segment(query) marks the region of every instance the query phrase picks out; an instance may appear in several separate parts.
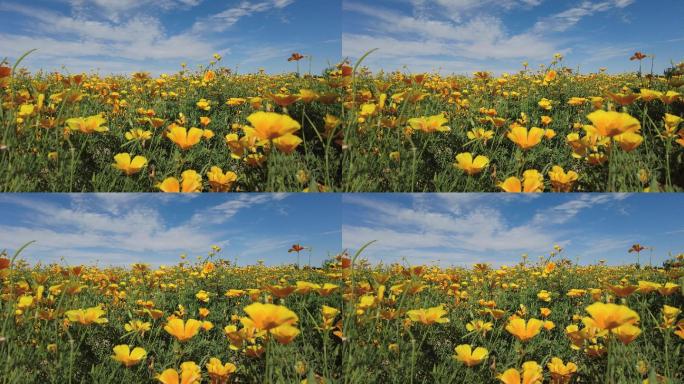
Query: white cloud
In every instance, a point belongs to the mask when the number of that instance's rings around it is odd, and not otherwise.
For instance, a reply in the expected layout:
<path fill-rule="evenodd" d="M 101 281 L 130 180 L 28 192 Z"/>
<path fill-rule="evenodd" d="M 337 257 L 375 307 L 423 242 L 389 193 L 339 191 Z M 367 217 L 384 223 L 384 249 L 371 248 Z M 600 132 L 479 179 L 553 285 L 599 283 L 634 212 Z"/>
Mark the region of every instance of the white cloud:
<path fill-rule="evenodd" d="M 352 224 L 345 218 L 342 237 L 343 247 L 356 250 L 369 241 L 378 240 L 367 251 L 370 258 L 376 261 L 381 259 L 386 260 L 408 255 L 439 253 L 441 262 L 445 264 L 464 261 L 463 256 L 470 260 L 491 259 L 491 255 L 486 257 L 489 252 L 499 255 L 516 255 L 521 252 L 546 252 L 555 244 L 568 244 L 567 240 L 560 238 L 561 232 L 550 233 L 545 226 L 534 223 L 530 220 L 521 224 L 511 224 L 502 212 L 494 206 L 501 201 L 495 196 L 485 194 L 461 199 L 440 195 L 430 203 L 425 201 L 421 194 L 411 195 L 413 202 L 411 208 L 404 204 L 389 203 L 377 198 L 353 195 L 343 197 L 343 204 L 361 206 L 369 212 Z M 520 199 L 518 205 L 532 200 Z M 454 209 L 454 203 L 459 206 Z"/>
<path fill-rule="evenodd" d="M 370 49 L 379 48 L 370 58 L 369 63 L 373 64 L 375 60 L 391 59 L 394 65 L 409 65 L 431 60 L 430 66 L 445 67 L 457 71 L 483 69 L 481 65 L 489 65 L 486 60 L 503 60 L 527 58 L 545 59 L 557 52 L 564 52 L 550 38 L 529 32 L 510 34 L 501 19 L 491 14 L 479 14 L 461 20 L 459 12 L 464 12 L 482 7 L 482 2 L 466 1 L 447 1 L 439 2 L 413 1 L 414 9 L 413 15 L 402 14 L 397 11 L 355 2 L 344 1 L 343 7 L 346 12 L 360 15 L 372 20 L 367 24 L 366 31 L 357 31 L 343 34 L 343 55 L 357 59 Z M 445 10 L 438 16 L 425 10 L 441 9 Z"/>
<path fill-rule="evenodd" d="M 119 194 L 127 197 L 120 197 L 115 194 L 90 195 L 70 195 L 71 206 L 67 208 L 55 204 L 43 202 L 39 199 L 13 195 L 0 197 L 0 203 L 7 203 L 24 208 L 24 213 L 20 221 L 12 225 L 7 224 L 0 226 L 0 244 L 10 249 L 15 249 L 32 240 L 37 241 L 28 252 L 37 260 L 50 260 L 63 255 L 64 249 L 83 254 L 97 250 L 101 261 L 108 261 L 105 254 L 128 254 L 136 258 L 146 256 L 160 257 L 169 253 L 192 252 L 205 252 L 211 244 L 225 245 L 229 243 L 219 231 L 190 223 L 170 225 L 164 220 L 159 210 L 159 205 L 151 204 L 146 194 Z M 114 209 L 116 203 L 124 204 Z"/>
<path fill-rule="evenodd" d="M 275 9 L 282 9 L 294 3 L 294 0 L 268 0 L 259 2 L 249 1 L 241 1 L 238 5 L 228 8 L 223 11 L 202 20 L 196 21 L 191 30 L 197 33 L 203 33 L 207 31 L 218 32 L 222 32 L 233 26 L 240 20 L 258 13 L 263 13 Z"/>
<path fill-rule="evenodd" d="M 25 20 L 23 29 L 10 32 L 0 33 L 0 52 L 12 58 L 17 58 L 30 49 L 37 49 L 24 63 L 32 69 L 59 70 L 64 67 L 71 72 L 97 70 L 104 73 L 119 73 L 146 70 L 158 73 L 176 70 L 182 61 L 191 65 L 208 62 L 215 52 L 227 57 L 231 52 L 228 43 L 235 38 L 219 34 L 243 18 L 256 14 L 280 10 L 292 4 L 295 0 L 277 0 L 243 1 L 224 11 L 204 19 L 196 19 L 194 25 L 185 30 L 169 32 L 162 21 L 160 13 L 172 10 L 185 9 L 199 5 L 202 0 L 63 0 L 70 8 L 70 14 L 15 2 L 0 2 L 0 11 L 15 15 Z M 244 63 L 255 63 L 256 59 L 248 58 Z"/>
<path fill-rule="evenodd" d="M 167 35 L 159 19 L 150 16 L 136 15 L 121 23 L 110 21 L 99 21 L 79 16 L 73 17 L 38 8 L 11 3 L 3 3 L 1 9 L 19 14 L 37 21 L 33 36 L 14 34 L 3 34 L 0 39 L 0 50 L 12 56 L 17 56 L 34 47 L 39 50 L 32 56 L 58 58 L 109 57 L 131 61 L 176 59 L 181 60 L 207 60 L 214 52 L 222 50 L 205 39 L 187 32 L 173 35 Z"/>
<path fill-rule="evenodd" d="M 254 194 L 242 193 L 236 195 L 231 199 L 227 200 L 223 203 L 217 205 L 203 210 L 194 214 L 189 222 L 192 224 L 208 223 L 215 224 L 220 224 L 224 223 L 230 219 L 241 210 L 276 201 L 281 201 L 289 195 L 285 193 L 264 193 Z"/>
<path fill-rule="evenodd" d="M 538 21 L 533 28 L 534 31 L 540 33 L 547 33 L 551 31 L 556 32 L 561 32 L 565 31 L 579 23 L 583 18 L 594 15 L 600 12 L 605 12 L 615 8 L 624 8 L 632 4 L 635 0 L 614 0 L 593 2 L 595 1 L 584 0 L 580 5 L 565 10 L 561 12 Z"/>
<path fill-rule="evenodd" d="M 617 201 L 621 201 L 629 197 L 631 194 L 621 193 L 607 193 L 605 194 L 581 194 L 576 198 L 545 210 L 536 214 L 533 220 L 534 224 L 560 224 L 565 223 L 574 218 L 583 210 L 596 208 L 598 206 L 608 204 Z"/>
<path fill-rule="evenodd" d="M 150 7 L 157 10 L 167 10 L 180 7 L 193 7 L 200 4 L 203 0 L 68 0 L 75 14 L 84 14 L 96 12 L 100 15 L 117 22 L 122 16 L 138 10 L 144 7 Z"/>

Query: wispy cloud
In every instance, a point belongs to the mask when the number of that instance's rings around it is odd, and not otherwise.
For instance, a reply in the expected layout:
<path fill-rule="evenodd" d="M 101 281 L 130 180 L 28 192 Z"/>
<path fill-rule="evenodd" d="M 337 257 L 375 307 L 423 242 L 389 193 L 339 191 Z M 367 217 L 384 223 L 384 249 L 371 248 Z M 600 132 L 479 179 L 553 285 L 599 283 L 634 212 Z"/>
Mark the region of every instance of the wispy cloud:
<path fill-rule="evenodd" d="M 564 52 L 554 41 L 531 32 L 509 33 L 501 18 L 495 15 L 482 13 L 463 18 L 460 16 L 474 10 L 485 8 L 487 2 L 465 1 L 413 1 L 414 11 L 411 15 L 381 7 L 353 1 L 345 1 L 343 6 L 345 12 L 363 17 L 370 20 L 366 31 L 345 31 L 343 38 L 343 55 L 357 59 L 370 49 L 379 48 L 368 60 L 371 65 L 390 60 L 397 65 L 406 66 L 413 70 L 440 69 L 450 72 L 459 72 L 472 71 L 489 59 L 500 60 L 531 58 L 541 59 L 550 57 L 554 52 Z M 509 1 L 506 6 L 537 4 L 537 2 L 521 2 Z"/>
<path fill-rule="evenodd" d="M 665 200 L 642 194 L 550 194 L 533 196 L 525 194 L 406 194 L 396 195 L 356 194 L 343 196 L 343 246 L 353 252 L 370 242 L 376 241 L 364 251 L 364 256 L 375 262 L 438 263 L 442 265 L 488 262 L 499 265 L 519 262 L 521 254 L 528 254 L 532 257 L 548 254 L 556 244 L 567 250 L 562 255 L 585 264 L 606 258 L 610 264 L 619 264 L 631 260 L 626 252 L 630 245 L 637 242 L 661 249 L 655 260 L 663 260 L 669 250 L 676 252 L 684 246 L 682 240 L 671 235 L 682 233 L 676 223 L 670 222 L 650 225 L 644 230 L 643 223 L 661 216 L 684 201 L 673 196 Z"/>
<path fill-rule="evenodd" d="M 498 254 L 516 254 L 522 252 L 543 252 L 549 249 L 555 244 L 564 244 L 568 241 L 558 236 L 562 233 L 551 234 L 544 227 L 533 222 L 513 224 L 508 221 L 502 211 L 496 208 L 496 197 L 481 195 L 464 198 L 455 198 L 443 195 L 427 204 L 421 194 L 412 195 L 412 206 L 385 201 L 380 198 L 361 196 L 343 196 L 344 204 L 361 207 L 369 213 L 352 221 L 344 219 L 343 236 L 343 247 L 357 250 L 365 243 L 376 240 L 368 253 L 373 259 L 396 260 L 407 255 L 439 253 L 441 263 L 464 262 L 467 254 L 470 259 L 482 259 L 487 252 L 494 252 Z M 457 209 L 450 202 L 458 204 Z"/>
<path fill-rule="evenodd" d="M 632 4 L 635 0 L 626 0 L 594 1 L 584 0 L 578 6 L 572 7 L 554 15 L 545 18 L 537 22 L 534 26 L 534 31 L 540 33 L 548 33 L 549 31 L 560 32 L 566 31 L 580 22 L 583 18 L 595 15 L 596 13 L 605 12 L 617 8 L 624 8 Z"/>
<path fill-rule="evenodd" d="M 237 5 L 228 8 L 220 12 L 198 21 L 193 25 L 192 30 L 197 33 L 203 33 L 208 31 L 217 32 L 222 32 L 233 26 L 241 19 L 252 16 L 255 14 L 269 11 L 275 9 L 282 9 L 294 3 L 294 0 L 269 0 L 265 1 L 242 1 Z"/>
<path fill-rule="evenodd" d="M 613 193 L 611 194 L 582 194 L 577 198 L 549 208 L 536 214 L 533 219 L 533 223 L 540 224 L 547 223 L 560 224 L 565 223 L 574 218 L 583 210 L 595 208 L 595 207 L 617 201 L 622 201 L 631 195 L 624 193 Z"/>
<path fill-rule="evenodd" d="M 162 73 L 180 69 L 180 62 L 193 66 L 207 63 L 215 52 L 230 60 L 235 52 L 238 57 L 231 61 L 236 64 L 249 65 L 251 71 L 257 65 L 270 62 L 276 57 L 265 52 L 250 52 L 242 47 L 276 47 L 271 30 L 288 24 L 288 15 L 283 11 L 297 0 L 245 0 L 229 2 L 224 10 L 208 14 L 213 7 L 201 7 L 202 0 L 61 0 L 45 5 L 10 0 L 0 2 L 0 25 L 5 21 L 16 24 L 9 28 L 0 28 L 0 51 L 14 60 L 30 49 L 38 49 L 23 62 L 31 69 L 60 70 L 64 67 L 71 72 L 129 73 L 140 70 Z M 307 38 L 305 42 L 292 42 L 287 46 L 280 44 L 277 51 L 282 58 L 287 53 L 316 45 Z M 246 20 L 252 28 L 228 35 L 228 30 L 240 27 Z"/>
<path fill-rule="evenodd" d="M 126 64 L 129 68 L 142 60 L 207 60 L 214 52 L 227 53 L 227 49 L 221 46 L 223 40 L 215 39 L 210 41 L 189 31 L 172 34 L 167 33 L 160 20 L 156 17 L 141 14 L 137 14 L 123 20 L 98 20 L 89 15 L 72 16 L 41 8 L 14 3 L 1 3 L 0 9 L 6 12 L 11 12 L 32 20 L 31 34 L 6 33 L 0 34 L 0 51 L 15 57 L 20 55 L 30 48 L 38 49 L 37 55 L 59 61 L 64 65 L 71 59 L 77 59 L 75 63 L 79 66 L 81 59 L 101 58 L 99 64 L 107 66 L 104 70 L 119 70 L 118 64 Z M 117 60 L 113 63 L 108 63 L 103 57 Z"/>

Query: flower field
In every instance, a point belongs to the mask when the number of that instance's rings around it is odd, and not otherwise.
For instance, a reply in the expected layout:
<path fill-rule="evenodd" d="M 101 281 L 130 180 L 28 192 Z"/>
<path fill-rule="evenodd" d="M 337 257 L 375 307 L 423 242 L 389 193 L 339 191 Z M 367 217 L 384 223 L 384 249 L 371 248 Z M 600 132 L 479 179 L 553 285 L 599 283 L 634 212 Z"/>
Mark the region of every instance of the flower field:
<path fill-rule="evenodd" d="M 207 256 L 193 264 L 183 260 L 179 265 L 152 269 L 144 265 L 134 265 L 129 269 L 54 265 L 30 267 L 17 259 L 0 256 L 0 277 L 2 284 L 0 347 L 0 383 L 50 382 L 55 383 L 201 383 L 271 383 L 320 382 L 323 376 L 330 382 L 340 382 L 341 340 L 341 285 L 339 269 L 301 269 L 263 266 L 235 267 L 219 259 L 219 248 L 214 248 Z"/>
<path fill-rule="evenodd" d="M 64 192 L 93 191 L 112 192 L 149 191 L 180 192 L 221 191 L 301 191 L 309 188 L 327 190 L 341 186 L 340 150 L 333 140 L 340 121 L 333 116 L 340 113 L 337 101 L 341 92 L 329 85 L 330 79 L 296 75 L 236 74 L 218 65 L 222 57 L 216 55 L 213 61 L 200 71 L 182 70 L 176 74 L 153 77 L 148 73 L 135 73 L 131 76 L 100 77 L 96 75 L 48 73 L 31 74 L 4 64 L 0 68 L 0 98 L 2 102 L 0 121 L 2 125 L 0 187 L 3 191 L 60 191 Z"/>
<path fill-rule="evenodd" d="M 203 69 L 155 77 L 143 72 L 126 76 L 71 75 L 56 73 L 31 73 L 4 64 L 0 69 L 1 124 L 2 128 L 0 184 L 3 191 L 153 191 L 176 192 L 223 191 L 526 191 L 681 191 L 684 186 L 684 104 L 682 94 L 684 66 L 680 65 L 665 76 L 643 75 L 639 72 L 614 75 L 604 73 L 578 74 L 564 66 L 560 55 L 537 72 L 525 67 L 516 73 L 498 76 L 482 71 L 471 77 L 429 74 L 371 73 L 359 65 L 339 64 L 320 76 L 237 74 L 219 66 L 219 56 Z"/>
<path fill-rule="evenodd" d="M 520 72 L 496 76 L 487 72 L 476 72 L 472 77 L 423 74 L 381 73 L 360 72 L 353 91 L 360 105 L 354 115 L 355 119 L 345 131 L 345 142 L 351 149 L 346 163 L 343 183 L 346 189 L 353 191 L 541 192 L 546 191 L 680 191 L 684 185 L 684 130 L 680 129 L 684 108 L 682 93 L 684 65 L 669 73 L 669 77 L 641 76 L 641 72 L 612 75 L 603 72 L 579 74 L 564 66 L 562 55 L 556 55 L 553 61 L 537 70 L 530 69 L 525 62 Z"/>
<path fill-rule="evenodd" d="M 443 268 L 423 266 L 364 267 L 357 270 L 354 277 L 355 306 L 346 322 L 346 336 L 350 341 L 343 366 L 345 382 L 430 383 L 599 383 L 676 383 L 684 380 L 684 318 L 680 315 L 684 304 L 682 254 L 664 269 L 599 265 L 575 266 L 557 250 L 535 263 L 524 258 L 518 265 L 496 268 L 479 263 L 470 268 Z"/>
<path fill-rule="evenodd" d="M 684 318 L 681 313 L 683 305 L 684 254 L 668 260 L 662 268 L 606 265 L 574 266 L 558 249 L 535 263 L 524 258 L 518 265 L 495 268 L 481 263 L 469 268 L 444 268 L 424 266 L 372 266 L 356 255 L 352 258 L 343 253 L 330 260 L 324 268 L 270 267 L 260 265 L 237 267 L 222 259 L 219 247 L 213 247 L 209 254 L 192 263 L 184 258 L 176 265 L 153 268 L 138 263 L 128 268 L 100 268 L 89 266 L 29 265 L 16 255 L 0 257 L 1 299 L 0 370 L 3 383 L 47 382 L 252 383 L 424 383 L 576 383 L 585 382 L 628 383 L 675 383 L 683 381 Z"/>

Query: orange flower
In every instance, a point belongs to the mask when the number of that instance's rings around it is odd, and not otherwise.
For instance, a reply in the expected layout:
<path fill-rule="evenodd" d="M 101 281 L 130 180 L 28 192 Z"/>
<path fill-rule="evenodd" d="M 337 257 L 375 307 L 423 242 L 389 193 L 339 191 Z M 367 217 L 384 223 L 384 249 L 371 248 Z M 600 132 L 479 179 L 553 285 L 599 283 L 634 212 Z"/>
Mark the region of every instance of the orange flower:
<path fill-rule="evenodd" d="M 516 193 L 523 192 L 529 193 L 532 192 L 542 192 L 544 189 L 543 175 L 536 170 L 532 169 L 533 170 L 526 170 L 523 174 L 523 179 L 522 181 L 516 177 L 509 177 L 503 182 L 498 185 L 503 191 Z"/>
<path fill-rule="evenodd" d="M 288 135 L 290 135 L 297 131 L 301 128 L 299 123 L 287 115 L 270 112 L 257 111 L 246 118 L 251 123 L 251 127 L 247 127 L 243 128 L 247 136 L 253 136 L 260 140 L 271 140 Z"/>
<path fill-rule="evenodd" d="M 181 372 L 180 376 L 175 369 L 171 368 L 165 370 L 160 374 L 156 376 L 156 379 L 163 384 L 198 384 L 201 380 L 201 368 L 195 363 L 191 361 L 181 363 Z"/>
<path fill-rule="evenodd" d="M 186 322 L 179 318 L 174 318 L 167 323 L 164 327 L 165 331 L 175 337 L 178 341 L 183 342 L 187 341 L 193 338 L 198 333 L 201 326 L 202 326 L 202 322 L 194 319 L 190 319 Z"/>
<path fill-rule="evenodd" d="M 127 367 L 130 367 L 139 364 L 146 356 L 146 351 L 140 347 L 136 347 L 132 351 L 128 345 L 118 345 L 113 348 L 114 354 L 112 357 L 115 360 L 120 362 Z"/>
<path fill-rule="evenodd" d="M 528 361 L 523 363 L 521 372 L 514 368 L 508 369 L 498 376 L 498 379 L 505 384 L 541 384 L 543 380 L 543 371 L 541 366 L 534 361 Z"/>
<path fill-rule="evenodd" d="M 622 134 L 626 132 L 638 132 L 641 127 L 639 121 L 630 115 L 626 113 L 598 110 L 586 116 L 592 123 L 598 134 L 602 136 L 611 137 Z"/>
<path fill-rule="evenodd" d="M 112 164 L 118 169 L 119 169 L 129 176 L 138 173 L 144 167 L 148 160 L 143 156 L 136 156 L 132 159 L 130 153 L 120 153 L 114 156 L 115 164 Z"/>
<path fill-rule="evenodd" d="M 539 333 L 541 329 L 544 324 L 544 322 L 538 319 L 533 318 L 526 322 L 523 318 L 512 318 L 509 322 L 505 329 L 512 334 L 521 341 L 526 341 L 531 339 Z"/>
<path fill-rule="evenodd" d="M 602 329 L 610 330 L 626 324 L 634 324 L 639 321 L 640 318 L 638 314 L 627 306 L 609 303 L 596 302 L 585 309 L 592 316 L 583 318 L 582 321 L 587 325 Z"/>
<path fill-rule="evenodd" d="M 507 135 L 508 138 L 516 144 L 523 150 L 527 150 L 535 146 L 541 142 L 542 136 L 544 138 L 545 130 L 537 127 L 533 127 L 528 132 L 528 129 L 522 126 L 517 124 L 513 124 L 510 131 Z"/>
<path fill-rule="evenodd" d="M 269 330 L 286 324 L 290 325 L 298 323 L 299 317 L 291 310 L 284 306 L 272 304 L 264 304 L 257 302 L 244 308 L 244 311 L 248 314 L 249 318 L 242 318 L 241 320 L 243 324 L 247 323 L 255 328 L 262 330 Z"/>
<path fill-rule="evenodd" d="M 442 304 L 438 306 L 425 309 L 410 310 L 406 313 L 410 320 L 414 322 L 420 322 L 424 324 L 429 325 L 436 323 L 446 323 L 450 321 L 449 318 L 441 317 L 447 314 L 447 312 Z"/>
<path fill-rule="evenodd" d="M 167 137 L 172 141 L 178 145 L 181 149 L 186 150 L 197 144 L 204 135 L 204 130 L 194 127 L 193 127 L 188 130 L 184 127 L 179 126 L 173 123 L 169 128 L 169 132 L 167 133 Z"/>
<path fill-rule="evenodd" d="M 196 192 L 201 192 L 202 188 L 202 177 L 193 170 L 186 170 L 181 175 L 182 184 L 174 177 L 169 177 L 157 186 L 162 192 L 175 193 L 181 192 L 185 193 Z"/>

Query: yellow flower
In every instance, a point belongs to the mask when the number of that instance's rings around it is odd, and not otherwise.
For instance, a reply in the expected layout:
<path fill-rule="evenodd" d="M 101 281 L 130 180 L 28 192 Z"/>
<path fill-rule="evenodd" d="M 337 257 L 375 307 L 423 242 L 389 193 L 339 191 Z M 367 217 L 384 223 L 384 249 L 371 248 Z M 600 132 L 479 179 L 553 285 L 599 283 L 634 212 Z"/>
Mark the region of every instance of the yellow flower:
<path fill-rule="evenodd" d="M 556 136 L 556 132 L 552 129 L 548 128 L 544 130 L 544 138 L 545 138 L 549 140 Z"/>
<path fill-rule="evenodd" d="M 518 124 L 513 124 L 510 131 L 507 135 L 508 138 L 516 144 L 523 150 L 527 150 L 535 146 L 541 142 L 541 140 L 545 133 L 545 130 L 537 127 L 531 128 L 528 132 L 528 129 Z"/>
<path fill-rule="evenodd" d="M 536 170 L 526 170 L 523 174 L 523 179 L 522 181 L 516 177 L 509 177 L 503 182 L 498 185 L 503 191 L 516 193 L 523 192 L 529 193 L 530 192 L 542 192 L 544 188 L 543 175 Z"/>
<path fill-rule="evenodd" d="M 664 94 L 661 97 L 661 101 L 666 104 L 669 105 L 671 104 L 680 98 L 680 94 L 677 92 L 669 90 Z"/>
<path fill-rule="evenodd" d="M 210 170 L 207 174 L 208 179 L 213 192 L 225 192 L 229 190 L 237 179 L 237 174 L 231 171 L 223 173 L 222 169 L 216 166 L 212 166 Z"/>
<path fill-rule="evenodd" d="M 301 89 L 298 95 L 297 95 L 299 100 L 305 103 L 309 103 L 317 100 L 319 96 L 315 91 L 308 89 Z"/>
<path fill-rule="evenodd" d="M 198 333 L 200 328 L 202 324 L 200 321 L 194 319 L 190 319 L 186 322 L 179 318 L 174 318 L 167 323 L 164 327 L 165 331 L 175 337 L 178 341 L 183 342 L 187 341 L 193 338 Z"/>
<path fill-rule="evenodd" d="M 538 335 L 541 329 L 544 324 L 544 322 L 538 319 L 533 318 L 527 321 L 521 318 L 512 318 L 509 322 L 505 329 L 521 341 L 526 341 L 531 339 L 535 336 Z"/>
<path fill-rule="evenodd" d="M 139 129 L 133 129 L 125 133 L 125 138 L 130 141 L 133 140 L 137 140 L 144 141 L 149 140 L 152 136 L 152 132 L 138 128 Z"/>
<path fill-rule="evenodd" d="M 552 109 L 552 102 L 549 100 L 545 98 L 542 98 L 538 103 L 539 107 L 547 111 Z"/>
<path fill-rule="evenodd" d="M 662 286 L 658 288 L 659 293 L 663 296 L 668 296 L 673 294 L 679 290 L 680 286 L 671 282 L 667 282 Z"/>
<path fill-rule="evenodd" d="M 575 363 L 571 362 L 564 364 L 562 360 L 557 357 L 553 357 L 547 366 L 551 374 L 552 384 L 565 384 L 569 383 L 571 379 L 573 374 L 577 372 L 577 366 Z"/>
<path fill-rule="evenodd" d="M 85 309 L 81 309 L 66 311 L 65 314 L 70 322 L 77 322 L 81 324 L 88 325 L 93 323 L 100 324 L 108 323 L 108 319 L 102 317 L 105 313 L 101 305 L 92 307 Z"/>
<path fill-rule="evenodd" d="M 269 330 L 270 334 L 273 335 L 276 340 L 281 344 L 285 345 L 290 343 L 296 336 L 300 334 L 299 329 L 289 324 L 284 324 L 271 329 Z"/>
<path fill-rule="evenodd" d="M 72 118 L 65 121 L 70 130 L 84 132 L 82 133 L 104 132 L 108 131 L 108 128 L 101 125 L 107 122 L 100 114 L 95 115 L 83 118 L 84 117 Z"/>
<path fill-rule="evenodd" d="M 182 184 L 174 177 L 169 177 L 157 186 L 162 192 L 176 193 L 181 192 L 185 193 L 196 192 L 201 192 L 202 186 L 202 177 L 193 170 L 186 170 L 181 174 Z"/>
<path fill-rule="evenodd" d="M 324 305 L 323 305 L 321 309 L 321 312 L 324 319 L 331 319 L 336 317 L 340 312 L 338 309 Z"/>
<path fill-rule="evenodd" d="M 639 94 L 639 98 L 643 100 L 644 101 L 648 102 L 652 101 L 656 99 L 660 99 L 663 95 L 663 93 L 658 91 L 647 89 L 642 88 Z"/>
<path fill-rule="evenodd" d="M 551 295 L 548 291 L 544 290 L 541 290 L 537 295 L 538 299 L 546 302 L 550 302 L 551 300 Z"/>
<path fill-rule="evenodd" d="M 283 136 L 290 135 L 300 129 L 300 124 L 288 115 L 269 112 L 257 111 L 246 118 L 250 123 L 252 127 L 245 127 L 244 130 L 247 136 L 253 136 L 260 140 L 272 140 Z"/>
<path fill-rule="evenodd" d="M 408 123 L 412 129 L 421 131 L 429 133 L 437 131 L 442 132 L 446 132 L 450 131 L 450 127 L 446 126 L 442 126 L 449 120 L 445 118 L 443 113 L 427 117 L 412 118 L 408 120 Z"/>
<path fill-rule="evenodd" d="M 571 170 L 566 173 L 561 166 L 553 166 L 551 171 L 548 173 L 552 188 L 553 192 L 569 192 L 572 188 L 573 184 L 578 180 L 578 174 L 574 171 Z"/>
<path fill-rule="evenodd" d="M 140 347 L 136 347 L 131 351 L 129 345 L 118 345 L 113 348 L 114 354 L 112 357 L 115 360 L 120 362 L 127 367 L 130 367 L 139 364 L 146 356 L 146 350 Z"/>
<path fill-rule="evenodd" d="M 667 113 L 665 113 L 665 115 L 663 119 L 666 127 L 669 130 L 675 131 L 678 126 L 684 119 L 681 117 Z"/>
<path fill-rule="evenodd" d="M 639 134 L 634 132 L 626 132 L 621 134 L 614 136 L 614 139 L 620 146 L 625 152 L 630 152 L 640 146 L 643 141 L 643 137 Z"/>
<path fill-rule="evenodd" d="M 193 361 L 181 363 L 181 372 L 180 376 L 175 369 L 171 368 L 167 369 L 160 374 L 156 376 L 157 380 L 164 384 L 199 384 L 201 380 L 201 368 Z"/>
<path fill-rule="evenodd" d="M 204 303 L 210 302 L 209 301 L 209 296 L 208 292 L 204 291 L 205 290 L 200 290 L 200 291 L 196 293 L 195 297 L 200 301 Z"/>
<path fill-rule="evenodd" d="M 543 371 L 541 366 L 534 361 L 528 361 L 523 363 L 521 372 L 514 368 L 508 369 L 498 376 L 499 380 L 505 384 L 541 384 L 543 380 Z"/>
<path fill-rule="evenodd" d="M 640 320 L 640 318 L 638 314 L 627 306 L 610 303 L 597 302 L 585 308 L 586 310 L 591 316 L 591 318 L 586 317 L 582 319 L 586 325 L 608 330 L 627 324 L 634 324 Z"/>
<path fill-rule="evenodd" d="M 624 324 L 615 328 L 611 329 L 611 331 L 622 343 L 626 345 L 630 343 L 637 338 L 641 332 L 640 328 L 632 324 Z"/>
<path fill-rule="evenodd" d="M 291 325 L 298 323 L 299 317 L 291 310 L 284 306 L 272 304 L 264 304 L 257 302 L 244 308 L 245 313 L 250 317 L 248 318 L 242 318 L 243 324 L 246 322 L 256 328 L 262 330 L 269 330 L 286 324 Z"/>
<path fill-rule="evenodd" d="M 586 98 L 578 97 L 572 97 L 568 100 L 567 104 L 573 106 L 579 106 L 587 102 L 587 100 Z"/>
<path fill-rule="evenodd" d="M 210 70 L 207 70 L 203 76 L 203 81 L 205 82 L 209 82 L 215 79 L 216 76 L 214 71 Z M 204 100 L 203 98 L 202 100 Z"/>
<path fill-rule="evenodd" d="M 138 155 L 131 159 L 131 155 L 128 153 L 120 153 L 114 156 L 115 164 L 113 164 L 116 168 L 122 171 L 127 175 L 132 175 L 138 173 L 144 167 L 148 160 L 143 156 Z"/>
<path fill-rule="evenodd" d="M 598 110 L 586 116 L 592 123 L 597 133 L 602 136 L 611 137 L 627 132 L 638 132 L 641 127 L 639 121 L 630 115 L 626 113 L 611 111 Z"/>
<path fill-rule="evenodd" d="M 471 152 L 464 152 L 466 153 L 461 153 L 456 156 L 456 162 L 454 166 L 465 171 L 466 174 L 470 175 L 474 175 L 479 173 L 489 164 L 489 160 L 486 156 L 480 155 L 476 156 L 474 160 Z"/>
<path fill-rule="evenodd" d="M 202 132 L 202 138 L 207 139 L 207 140 L 212 138 L 215 134 L 214 133 L 211 129 L 203 129 Z"/>
<path fill-rule="evenodd" d="M 140 320 L 131 320 L 130 322 L 124 325 L 124 329 L 128 332 L 136 332 L 141 334 L 141 335 L 150 330 L 152 325 L 148 322 L 144 322 Z"/>
<path fill-rule="evenodd" d="M 423 309 L 410 310 L 406 313 L 410 320 L 414 322 L 419 322 L 424 324 L 429 325 L 436 323 L 445 323 L 449 322 L 449 318 L 441 317 L 447 314 L 447 311 L 445 310 L 443 305 L 439 305 L 439 306 Z"/>
<path fill-rule="evenodd" d="M 226 105 L 233 106 L 238 106 L 243 104 L 246 103 L 247 100 L 244 98 L 229 98 L 227 102 L 226 101 Z"/>
<path fill-rule="evenodd" d="M 292 153 L 296 148 L 303 140 L 297 136 L 289 134 L 273 139 L 273 143 L 278 149 L 280 151 L 286 154 Z"/>
<path fill-rule="evenodd" d="M 482 320 L 475 320 L 466 324 L 466 329 L 470 332 L 471 332 L 475 331 L 483 334 L 484 336 L 489 330 L 490 332 L 493 328 L 493 323 L 491 322 L 486 322 Z"/>
<path fill-rule="evenodd" d="M 295 102 L 299 99 L 299 95 L 294 95 L 282 93 L 278 93 L 276 94 L 269 94 L 268 97 L 272 100 L 278 105 L 282 107 L 286 107 L 291 104 Z"/>
<path fill-rule="evenodd" d="M 207 371 L 213 383 L 221 384 L 226 383 L 231 374 L 235 372 L 237 368 L 233 363 L 227 362 L 224 364 L 217 358 L 212 357 L 206 365 Z"/>
<path fill-rule="evenodd" d="M 205 100 L 207 99 L 201 98 L 196 104 L 196 106 L 200 109 L 205 111 L 209 111 L 211 108 L 209 101 Z"/>
<path fill-rule="evenodd" d="M 179 126 L 175 124 L 169 125 L 169 131 L 166 136 L 173 142 L 177 144 L 181 149 L 186 150 L 197 144 L 204 135 L 204 130 L 194 127 L 193 127 L 188 130 L 184 127 Z"/>
<path fill-rule="evenodd" d="M 544 83 L 547 84 L 553 81 L 557 76 L 557 72 L 554 70 L 549 70 L 546 74 L 543 80 Z"/>
<path fill-rule="evenodd" d="M 456 355 L 453 357 L 457 360 L 463 362 L 466 366 L 470 367 L 475 366 L 480 364 L 487 358 L 488 354 L 488 350 L 482 347 L 478 347 L 473 350 L 471 346 L 467 344 L 458 345 L 455 349 Z"/>
<path fill-rule="evenodd" d="M 470 131 L 467 134 L 468 139 L 473 140 L 481 140 L 486 144 L 488 140 L 492 139 L 494 135 L 494 131 L 492 130 L 486 130 L 483 128 L 478 128 Z"/>

